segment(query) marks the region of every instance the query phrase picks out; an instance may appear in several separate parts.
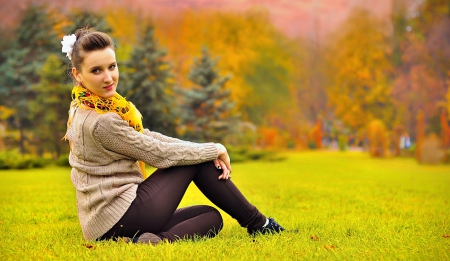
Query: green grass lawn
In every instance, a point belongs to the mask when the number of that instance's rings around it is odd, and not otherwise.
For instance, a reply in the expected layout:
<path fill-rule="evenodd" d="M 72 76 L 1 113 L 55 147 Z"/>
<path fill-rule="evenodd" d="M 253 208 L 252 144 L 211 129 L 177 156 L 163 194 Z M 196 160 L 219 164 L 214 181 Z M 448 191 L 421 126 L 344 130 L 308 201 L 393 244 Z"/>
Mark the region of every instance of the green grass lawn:
<path fill-rule="evenodd" d="M 272 236 L 260 236 L 253 239 L 229 216 L 222 212 L 225 222 L 223 231 L 214 239 L 195 242 L 187 241 L 155 246 L 126 244 L 122 242 L 87 242 L 83 240 L 76 213 L 75 192 L 70 180 L 70 169 L 57 167 L 34 170 L 16 170 L 0 171 L 0 260 L 268 260 L 429 260 L 450 260 L 450 165 L 430 166 L 419 165 L 412 159 L 375 159 L 358 152 L 305 152 L 287 154 L 287 160 L 279 162 L 257 162 L 233 164 L 233 180 L 252 203 L 268 216 L 274 216 L 286 229 L 297 229 L 298 233 L 290 232 Z M 180 205 L 210 204 L 207 199 L 192 186 Z"/>

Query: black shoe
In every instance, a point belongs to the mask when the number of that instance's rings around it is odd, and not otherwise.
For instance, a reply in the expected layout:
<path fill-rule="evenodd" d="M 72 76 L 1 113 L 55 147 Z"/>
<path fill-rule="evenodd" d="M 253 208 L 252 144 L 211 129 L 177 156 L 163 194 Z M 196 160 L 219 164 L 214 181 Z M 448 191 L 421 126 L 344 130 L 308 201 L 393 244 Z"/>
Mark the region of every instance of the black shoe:
<path fill-rule="evenodd" d="M 274 218 L 269 217 L 268 220 L 269 221 L 267 225 L 260 228 L 254 229 L 247 229 L 248 233 L 248 234 L 252 235 L 263 234 L 274 234 L 279 233 L 285 230 L 285 229 L 278 224 L 274 219 Z"/>

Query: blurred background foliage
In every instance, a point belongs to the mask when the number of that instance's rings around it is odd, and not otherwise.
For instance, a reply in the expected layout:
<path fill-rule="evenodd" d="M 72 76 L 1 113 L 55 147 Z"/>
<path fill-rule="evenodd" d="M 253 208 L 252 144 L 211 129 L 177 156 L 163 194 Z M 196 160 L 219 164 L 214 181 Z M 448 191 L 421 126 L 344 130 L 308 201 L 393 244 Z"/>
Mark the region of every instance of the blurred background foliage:
<path fill-rule="evenodd" d="M 288 36 L 273 24 L 267 9 L 255 7 L 242 12 L 223 11 L 211 9 L 185 10 L 177 15 L 153 17 L 135 9 L 113 3 L 104 8 L 63 8 L 37 1 L 26 5 L 17 17 L 16 26 L 0 26 L 0 46 L 3 51 L 0 56 L 0 169 L 7 158 L 23 158 L 26 166 L 42 165 L 34 162 L 34 158 L 50 158 L 63 164 L 67 160 L 68 144 L 61 139 L 65 133 L 72 81 L 68 75 L 68 60 L 60 51 L 62 37 L 85 25 L 110 33 L 114 39 L 121 76 L 118 91 L 134 103 L 143 112 L 145 127 L 171 136 L 202 142 L 206 141 L 223 142 L 238 160 L 277 158 L 266 151 L 321 149 L 363 150 L 376 157 L 409 156 L 423 163 L 450 162 L 450 88 L 450 0 L 428 0 L 412 6 L 412 1 L 392 1 L 392 12 L 388 20 L 379 18 L 368 10 L 355 7 L 341 25 L 321 41 Z"/>

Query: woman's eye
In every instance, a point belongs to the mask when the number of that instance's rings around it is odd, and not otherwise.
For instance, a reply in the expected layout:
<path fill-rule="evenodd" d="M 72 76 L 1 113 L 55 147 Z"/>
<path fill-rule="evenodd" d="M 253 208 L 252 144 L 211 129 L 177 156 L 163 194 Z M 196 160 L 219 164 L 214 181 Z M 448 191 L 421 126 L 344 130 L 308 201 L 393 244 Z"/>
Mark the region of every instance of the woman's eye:
<path fill-rule="evenodd" d="M 115 64 L 112 65 L 108 68 L 113 69 L 114 69 L 118 66 Z"/>
<path fill-rule="evenodd" d="M 92 73 L 97 74 L 101 71 L 98 69 L 94 69 L 93 68 Z"/>

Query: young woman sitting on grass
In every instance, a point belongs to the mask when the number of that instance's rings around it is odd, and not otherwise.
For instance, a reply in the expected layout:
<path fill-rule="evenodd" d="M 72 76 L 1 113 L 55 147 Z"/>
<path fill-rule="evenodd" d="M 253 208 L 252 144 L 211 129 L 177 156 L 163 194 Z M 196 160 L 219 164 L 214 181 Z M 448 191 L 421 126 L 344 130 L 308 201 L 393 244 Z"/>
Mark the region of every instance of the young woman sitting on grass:
<path fill-rule="evenodd" d="M 141 115 L 134 105 L 116 92 L 119 76 L 113 41 L 107 34 L 83 27 L 71 35 L 62 38 L 63 51 L 71 61 L 71 69 L 72 75 L 77 84 L 73 89 L 66 138 L 69 142 L 71 150 L 69 160 L 72 167 L 71 178 L 76 190 L 78 215 L 85 240 L 102 240 L 124 238 L 128 241 L 156 244 L 161 241 L 173 242 L 180 239 L 192 239 L 196 237 L 213 237 L 221 230 L 223 222 L 219 211 L 212 207 L 204 205 L 194 206 L 176 209 L 189 185 L 193 181 L 203 194 L 214 204 L 239 222 L 242 227 L 246 228 L 250 235 L 278 233 L 284 230 L 274 219 L 265 217 L 256 207 L 249 203 L 230 179 L 231 168 L 229 156 L 225 147 L 218 143 L 195 143 L 172 138 L 143 128 Z M 145 179 L 145 163 L 157 168 L 155 172 Z"/>

